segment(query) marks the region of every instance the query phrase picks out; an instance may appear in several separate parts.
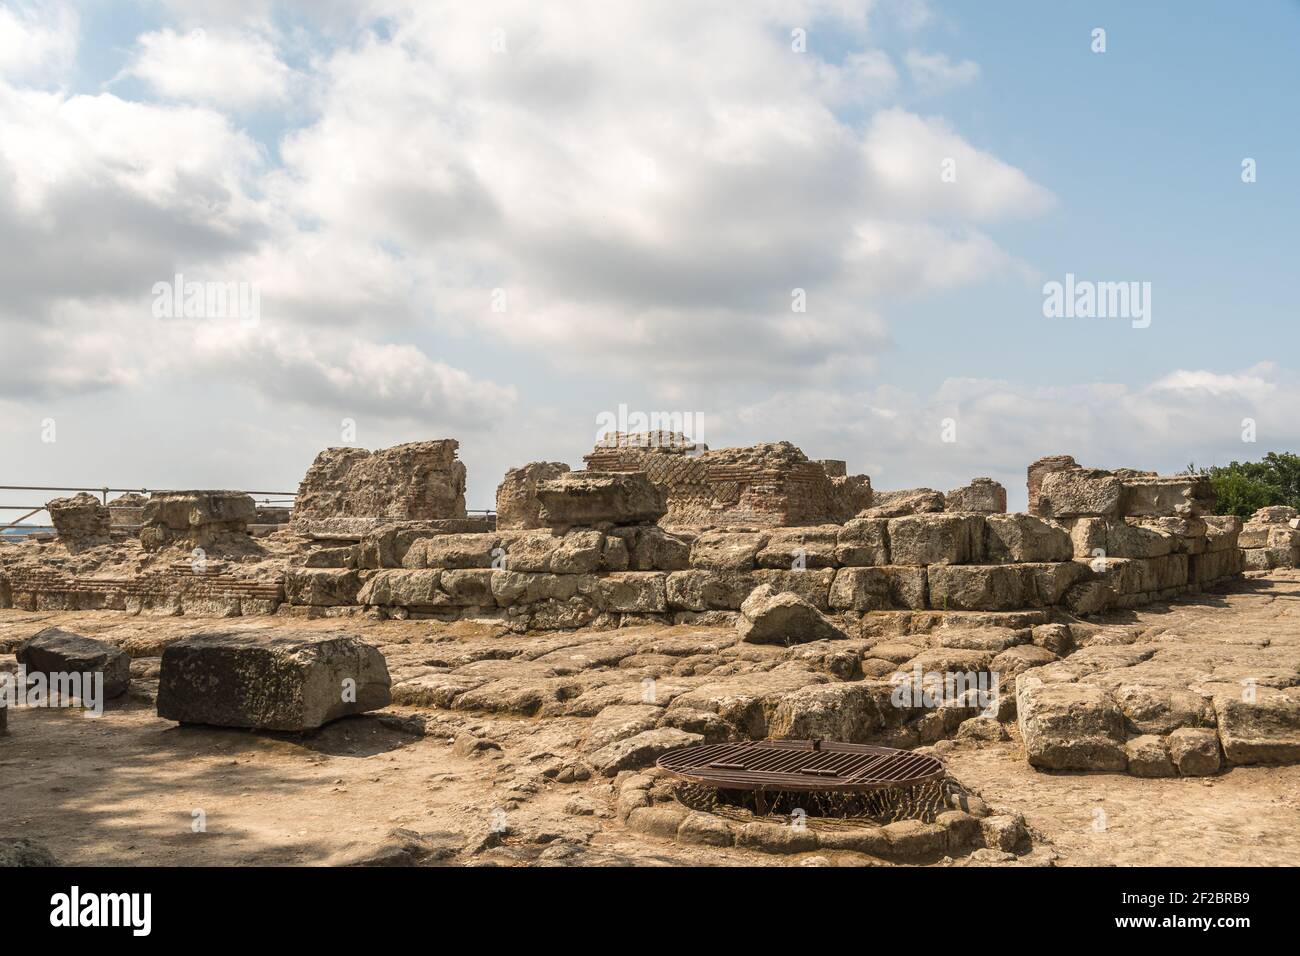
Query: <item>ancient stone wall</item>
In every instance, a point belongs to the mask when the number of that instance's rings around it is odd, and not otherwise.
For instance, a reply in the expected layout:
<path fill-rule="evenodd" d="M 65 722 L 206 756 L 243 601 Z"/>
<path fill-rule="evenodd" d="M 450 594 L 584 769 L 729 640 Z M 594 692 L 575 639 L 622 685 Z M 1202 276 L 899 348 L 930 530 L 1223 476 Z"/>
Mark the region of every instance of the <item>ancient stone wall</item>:
<path fill-rule="evenodd" d="M 825 613 L 862 622 L 879 613 L 917 615 L 933 624 L 935 614 L 1038 614 L 1040 623 L 1053 608 L 1084 614 L 1164 600 L 1235 577 L 1242 570 L 1235 519 L 1097 520 L 1082 539 L 1062 525 L 1026 514 L 914 514 L 892 519 L 855 519 L 845 524 L 743 531 L 670 529 L 649 525 L 414 537 L 381 555 L 376 548 L 349 567 L 292 569 L 285 584 L 289 603 L 318 608 L 343 603 L 397 617 L 494 617 L 519 630 L 623 624 L 634 621 L 710 621 L 735 613 L 754 589 L 764 584 L 796 594 Z M 1091 546 L 1104 540 L 1107 556 L 1099 561 Z"/>
<path fill-rule="evenodd" d="M 596 472 L 643 472 L 667 494 L 667 513 L 660 523 L 667 527 L 753 527 L 798 526 L 845 520 L 871 504 L 870 480 L 865 476 L 830 476 L 824 463 L 809 460 L 798 448 L 788 442 L 761 444 L 750 447 L 711 450 L 677 437 L 654 443 L 637 436 L 618 436 L 602 444 L 584 458 L 588 470 Z"/>

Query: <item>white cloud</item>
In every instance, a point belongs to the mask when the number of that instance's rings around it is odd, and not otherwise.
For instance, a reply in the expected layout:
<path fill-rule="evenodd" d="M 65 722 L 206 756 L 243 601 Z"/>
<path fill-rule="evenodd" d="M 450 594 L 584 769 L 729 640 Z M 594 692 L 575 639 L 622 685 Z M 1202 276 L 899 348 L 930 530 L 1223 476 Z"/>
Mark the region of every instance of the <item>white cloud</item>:
<path fill-rule="evenodd" d="M 75 10 L 66 3 L 44 2 L 25 2 L 19 1 L 0 6 L 0 77 L 40 80 L 51 74 L 57 76 L 65 72 L 74 62 L 79 32 L 79 19 Z"/>
<path fill-rule="evenodd" d="M 1265 363 L 1234 373 L 1218 373 L 1206 370 L 1178 370 L 1137 388 L 1109 382 L 1037 387 L 991 379 L 947 379 L 930 393 L 883 386 L 853 393 L 813 389 L 777 393 L 766 401 L 734 410 L 723 430 L 737 443 L 795 435 L 808 456 L 846 458 L 852 471 L 866 471 L 878 489 L 930 486 L 945 491 L 985 474 L 1006 484 L 1012 510 L 1026 506 L 1025 471 L 1029 463 L 1046 454 L 1070 454 L 1087 467 L 1137 467 L 1176 473 L 1193 460 L 1198 466 L 1258 458 L 1266 451 L 1300 445 L 1300 423 L 1288 410 L 1300 402 L 1300 374 Z M 1249 417 L 1257 422 L 1257 444 L 1242 442 L 1242 419 Z M 944 443 L 940 432 L 946 418 L 955 419 L 957 442 Z"/>
<path fill-rule="evenodd" d="M 202 104 L 240 112 L 284 103 L 289 95 L 293 73 L 278 57 L 275 46 L 268 37 L 252 32 L 225 32 L 196 28 L 185 33 L 167 29 L 140 35 L 134 56 L 121 74 L 142 79 L 157 94 L 167 99 Z"/>
<path fill-rule="evenodd" d="M 912 48 L 905 56 L 904 60 L 918 88 L 924 93 L 937 94 L 974 82 L 980 75 L 979 65 L 971 60 L 954 61 L 944 53 L 926 53 Z"/>

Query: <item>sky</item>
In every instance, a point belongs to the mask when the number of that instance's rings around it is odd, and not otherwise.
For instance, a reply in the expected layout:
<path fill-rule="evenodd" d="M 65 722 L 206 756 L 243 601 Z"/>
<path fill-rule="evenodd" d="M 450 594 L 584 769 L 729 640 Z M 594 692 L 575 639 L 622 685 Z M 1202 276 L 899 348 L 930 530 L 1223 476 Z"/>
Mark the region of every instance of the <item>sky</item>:
<path fill-rule="evenodd" d="M 880 489 L 957 487 L 980 475 L 1004 482 L 1012 509 L 1025 506 L 1025 466 L 1042 455 L 1068 453 L 1085 465 L 1173 470 L 1300 449 L 1297 224 L 1300 220 L 1300 4 L 1293 2 L 936 3 L 925 0 L 814 0 L 438 3 L 391 0 L 66 2 L 0 2 L 0 484 L 293 490 L 320 448 L 455 437 L 468 470 L 468 507 L 489 509 L 505 469 L 541 459 L 580 465 L 606 417 L 620 410 L 682 416 L 712 448 L 789 439 L 812 458 L 841 458 Z M 1146 313 L 1046 315 L 1047 287 L 1075 282 L 1135 283 Z M 168 314 L 177 275 L 192 288 L 242 291 L 245 309 Z"/>

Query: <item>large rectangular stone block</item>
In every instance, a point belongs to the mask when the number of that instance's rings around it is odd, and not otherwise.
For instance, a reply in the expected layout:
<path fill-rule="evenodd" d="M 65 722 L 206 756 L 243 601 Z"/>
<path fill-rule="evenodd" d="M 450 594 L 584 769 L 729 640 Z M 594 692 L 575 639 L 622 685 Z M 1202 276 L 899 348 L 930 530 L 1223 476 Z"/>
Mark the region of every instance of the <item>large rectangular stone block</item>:
<path fill-rule="evenodd" d="M 655 522 L 666 513 L 666 494 L 643 473 L 608 473 L 580 471 L 541 481 L 537 484 L 536 496 L 540 506 L 540 519 L 552 526 L 587 526 L 603 524 L 634 524 Z"/>
<path fill-rule="evenodd" d="M 1043 476 L 1038 504 L 1041 516 L 1058 518 L 1089 517 L 1119 517 L 1123 483 L 1108 471 L 1081 468 L 1054 472 Z"/>
<path fill-rule="evenodd" d="M 722 571 L 752 571 L 756 566 L 757 555 L 766 543 L 768 535 L 764 533 L 711 531 L 701 534 L 692 544 L 690 556 L 691 568 Z"/>
<path fill-rule="evenodd" d="M 783 570 L 830 568 L 836 565 L 836 551 L 839 526 L 833 525 L 805 528 L 776 529 L 770 533 L 764 546 L 756 555 L 756 564 L 759 568 Z"/>
<path fill-rule="evenodd" d="M 667 574 L 663 572 L 639 572 L 627 571 L 611 573 L 595 579 L 594 604 L 603 610 L 622 613 L 661 613 L 668 610 L 666 591 Z"/>
<path fill-rule="evenodd" d="M 882 566 L 890 563 L 888 544 L 888 518 L 858 518 L 848 522 L 840 528 L 837 537 L 835 556 L 837 564 L 845 567 Z"/>
<path fill-rule="evenodd" d="M 669 605 L 674 610 L 700 611 L 715 610 L 738 610 L 747 596 L 757 585 L 753 575 L 747 572 L 693 569 L 673 572 L 667 575 L 666 592 Z"/>
<path fill-rule="evenodd" d="M 896 565 L 921 566 L 941 564 L 967 564 L 982 561 L 984 550 L 984 516 L 976 515 L 920 514 L 890 519 L 888 525 L 891 562 Z"/>
<path fill-rule="evenodd" d="M 1073 544 L 1069 533 L 1061 526 L 1029 514 L 987 514 L 984 519 L 986 560 L 993 563 L 1018 562 L 1067 561 L 1073 556 Z"/>
<path fill-rule="evenodd" d="M 193 635 L 172 643 L 163 650 L 157 704 L 159 717 L 177 722 L 295 732 L 313 729 L 335 719 L 387 706 L 390 701 L 390 680 L 384 658 L 377 649 L 353 637 L 303 632 L 265 634 L 216 632 Z"/>

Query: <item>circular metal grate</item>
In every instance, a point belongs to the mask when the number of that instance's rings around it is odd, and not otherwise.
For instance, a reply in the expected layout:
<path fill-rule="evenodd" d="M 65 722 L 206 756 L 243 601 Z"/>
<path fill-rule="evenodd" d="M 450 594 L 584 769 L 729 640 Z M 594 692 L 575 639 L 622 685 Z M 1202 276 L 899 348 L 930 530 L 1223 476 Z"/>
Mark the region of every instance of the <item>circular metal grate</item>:
<path fill-rule="evenodd" d="M 672 750 L 658 757 L 658 767 L 686 780 L 722 790 L 771 791 L 811 791 L 857 793 L 880 790 L 910 788 L 942 781 L 946 772 L 938 758 L 886 747 L 815 740 L 765 740 L 733 744 L 698 745 Z"/>

